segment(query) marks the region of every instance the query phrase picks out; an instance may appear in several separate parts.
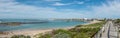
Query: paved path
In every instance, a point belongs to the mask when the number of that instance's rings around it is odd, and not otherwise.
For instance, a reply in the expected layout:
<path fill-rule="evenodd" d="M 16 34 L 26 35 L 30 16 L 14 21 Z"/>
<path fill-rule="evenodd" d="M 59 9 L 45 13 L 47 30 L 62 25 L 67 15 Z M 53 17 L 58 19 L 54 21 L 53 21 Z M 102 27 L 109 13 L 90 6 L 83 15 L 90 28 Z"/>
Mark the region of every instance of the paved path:
<path fill-rule="evenodd" d="M 113 21 L 110 21 L 108 22 L 103 26 L 102 31 L 101 38 L 117 38 L 117 30 L 112 22 Z"/>

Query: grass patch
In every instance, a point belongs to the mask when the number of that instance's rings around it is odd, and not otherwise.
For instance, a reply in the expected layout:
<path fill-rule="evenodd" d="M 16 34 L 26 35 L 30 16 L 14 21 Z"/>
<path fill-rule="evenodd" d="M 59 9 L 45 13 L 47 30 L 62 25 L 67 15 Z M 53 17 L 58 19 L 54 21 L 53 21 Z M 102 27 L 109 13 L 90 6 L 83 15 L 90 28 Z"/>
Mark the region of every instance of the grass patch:
<path fill-rule="evenodd" d="M 60 29 L 52 31 L 52 33 L 45 34 L 43 35 L 38 35 L 41 36 L 41 38 L 89 38 L 93 35 L 98 31 L 100 30 L 100 26 L 101 28 L 104 23 L 105 25 L 105 22 L 102 22 L 93 24 L 85 25 L 79 25 L 74 28 L 68 30 Z"/>
<path fill-rule="evenodd" d="M 105 22 L 101 22 L 99 23 L 91 24 L 87 25 L 83 25 L 77 26 L 74 28 L 70 29 L 71 32 L 82 33 L 84 35 L 86 35 L 81 37 L 89 38 L 93 35 L 98 31 L 99 31 L 103 24 L 105 24 Z M 81 36 L 80 33 L 79 36 Z M 76 33 L 76 35 L 77 35 L 77 34 Z"/>
<path fill-rule="evenodd" d="M 68 30 L 62 29 L 54 30 L 51 32 L 43 34 L 38 34 L 34 37 L 38 38 L 89 38 L 93 35 L 98 31 L 99 31 L 103 24 L 105 24 L 105 22 L 100 22 L 98 23 L 86 25 L 79 25 L 71 29 L 66 29 Z M 36 36 L 37 36 L 38 37 L 36 37 Z"/>
<path fill-rule="evenodd" d="M 116 19 L 115 22 L 116 23 L 120 23 L 120 19 Z"/>

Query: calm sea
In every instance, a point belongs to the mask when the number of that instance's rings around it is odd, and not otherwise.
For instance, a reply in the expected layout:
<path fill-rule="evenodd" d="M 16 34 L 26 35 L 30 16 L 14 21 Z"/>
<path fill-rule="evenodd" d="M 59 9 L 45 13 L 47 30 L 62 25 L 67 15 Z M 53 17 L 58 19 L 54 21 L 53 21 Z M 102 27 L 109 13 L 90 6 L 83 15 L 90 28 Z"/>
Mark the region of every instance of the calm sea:
<path fill-rule="evenodd" d="M 83 24 L 87 22 L 79 21 L 68 21 L 70 22 L 66 21 L 52 21 L 50 22 L 42 23 L 30 24 L 23 24 L 16 26 L 8 26 L 0 25 L 0 31 L 6 31 L 17 30 L 30 29 L 47 29 L 60 28 L 64 28 L 74 26 L 81 24 Z"/>

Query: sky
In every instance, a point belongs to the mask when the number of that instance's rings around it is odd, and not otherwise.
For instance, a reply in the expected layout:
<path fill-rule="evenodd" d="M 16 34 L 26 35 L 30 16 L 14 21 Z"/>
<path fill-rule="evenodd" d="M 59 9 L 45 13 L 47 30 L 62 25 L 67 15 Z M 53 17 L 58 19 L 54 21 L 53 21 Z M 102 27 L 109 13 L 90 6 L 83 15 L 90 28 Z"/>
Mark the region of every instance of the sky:
<path fill-rule="evenodd" d="M 31 19 L 35 18 L 33 19 L 48 18 L 120 18 L 120 0 L 0 0 L 0 18 L 27 18 Z"/>

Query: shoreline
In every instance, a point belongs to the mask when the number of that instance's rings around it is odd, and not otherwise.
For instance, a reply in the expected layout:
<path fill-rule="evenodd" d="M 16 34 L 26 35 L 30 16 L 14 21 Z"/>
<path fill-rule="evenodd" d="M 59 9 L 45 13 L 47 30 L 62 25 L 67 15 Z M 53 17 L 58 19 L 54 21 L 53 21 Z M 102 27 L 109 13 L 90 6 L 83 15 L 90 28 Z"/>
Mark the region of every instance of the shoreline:
<path fill-rule="evenodd" d="M 20 35 L 31 36 L 32 37 L 37 34 L 41 33 L 45 34 L 44 33 L 48 32 L 59 29 L 69 29 L 74 28 L 72 25 L 71 27 L 61 28 L 47 29 L 30 29 L 18 30 L 7 31 L 3 31 L 9 34 L 0 34 L 0 38 L 3 37 L 10 37 L 14 35 Z"/>
<path fill-rule="evenodd" d="M 19 30 L 8 31 L 4 31 L 9 33 L 5 35 L 4 34 L 0 34 L 0 37 L 10 37 L 14 35 L 28 35 L 32 37 L 37 34 L 42 33 L 50 32 L 50 31 L 58 29 L 70 29 L 75 27 L 76 26 L 73 26 L 69 27 L 60 28 L 48 29 L 31 29 L 33 30 L 29 29 Z M 91 22 L 83 24 L 81 25 L 87 25 L 100 22 L 101 21 L 91 21 Z"/>
<path fill-rule="evenodd" d="M 97 23 L 102 22 L 100 21 L 95 20 L 93 21 L 88 22 L 90 23 L 81 24 L 83 25 L 87 25 Z"/>

